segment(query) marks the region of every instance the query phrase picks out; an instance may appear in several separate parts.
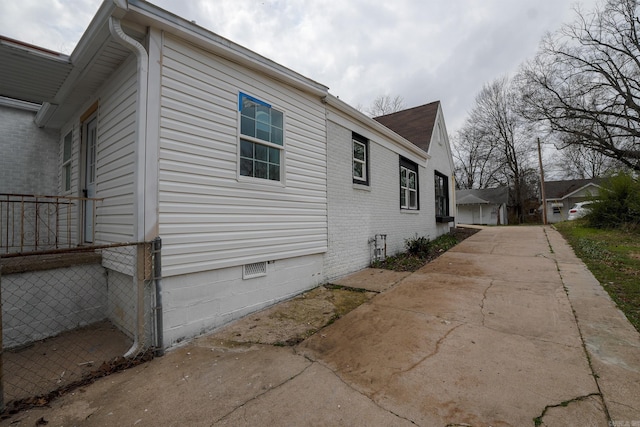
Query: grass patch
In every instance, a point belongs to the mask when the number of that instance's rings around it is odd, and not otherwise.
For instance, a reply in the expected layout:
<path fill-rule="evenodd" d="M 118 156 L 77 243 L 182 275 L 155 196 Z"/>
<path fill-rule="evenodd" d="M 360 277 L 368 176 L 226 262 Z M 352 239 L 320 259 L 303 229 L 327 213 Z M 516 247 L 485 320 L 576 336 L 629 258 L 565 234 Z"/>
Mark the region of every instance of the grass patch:
<path fill-rule="evenodd" d="M 424 237 L 420 237 L 408 240 L 406 245 L 408 250 L 406 252 L 387 257 L 384 261 L 374 261 L 371 266 L 373 268 L 379 268 L 402 272 L 407 271 L 412 272 L 417 270 L 429 262 L 456 245 L 463 240 L 480 230 L 469 228 L 455 228 L 450 233 L 440 236 L 432 241 Z"/>
<path fill-rule="evenodd" d="M 586 221 L 581 220 L 577 221 L 566 221 L 555 225 L 558 230 L 565 238 L 573 248 L 576 254 L 586 265 L 599 282 L 637 330 L 640 331 L 640 234 L 639 230 L 599 229 L 587 227 Z"/>

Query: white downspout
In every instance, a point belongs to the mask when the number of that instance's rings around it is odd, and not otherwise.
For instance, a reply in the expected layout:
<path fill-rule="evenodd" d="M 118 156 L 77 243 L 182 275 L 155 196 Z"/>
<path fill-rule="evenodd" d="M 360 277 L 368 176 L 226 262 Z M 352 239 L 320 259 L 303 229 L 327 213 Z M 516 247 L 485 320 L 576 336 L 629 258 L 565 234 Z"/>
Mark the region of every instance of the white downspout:
<path fill-rule="evenodd" d="M 144 46 L 136 40 L 124 33 L 119 19 L 111 16 L 109 20 L 110 33 L 118 43 L 129 49 L 137 56 L 137 78 L 138 82 L 137 93 L 136 123 L 135 160 L 135 168 L 134 183 L 135 187 L 134 208 L 134 237 L 137 242 L 143 242 L 145 238 L 145 229 L 144 225 L 145 215 L 145 206 L 144 199 L 146 170 L 145 172 L 147 138 L 146 137 L 147 105 L 148 79 L 148 54 Z M 134 300 L 137 324 L 134 330 L 134 343 L 124 356 L 128 357 L 134 355 L 139 351 L 140 343 L 140 338 L 144 333 L 144 286 L 139 285 L 144 278 L 145 251 L 138 246 L 136 261 L 137 268 L 133 278 L 135 294 Z"/>

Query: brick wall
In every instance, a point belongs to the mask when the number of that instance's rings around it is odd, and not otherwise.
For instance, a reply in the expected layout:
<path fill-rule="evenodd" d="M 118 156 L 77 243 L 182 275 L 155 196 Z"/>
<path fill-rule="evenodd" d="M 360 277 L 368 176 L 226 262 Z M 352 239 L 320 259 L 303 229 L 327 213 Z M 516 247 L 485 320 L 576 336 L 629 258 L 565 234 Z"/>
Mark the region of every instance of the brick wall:
<path fill-rule="evenodd" d="M 354 185 L 352 181 L 352 130 L 328 120 L 327 126 L 328 152 L 328 217 L 329 243 L 324 263 L 325 279 L 330 280 L 367 267 L 371 263 L 372 245 L 368 242 L 377 234 L 387 234 L 387 253 L 390 255 L 404 250 L 405 240 L 417 236 L 436 237 L 436 231 L 433 201 L 433 177 L 428 175 L 424 165 L 419 166 L 419 211 L 404 211 L 399 208 L 399 156 L 403 150 L 393 151 L 376 142 L 382 139 L 379 135 L 369 134 L 370 186 Z"/>
<path fill-rule="evenodd" d="M 58 132 L 38 128 L 33 121 L 35 114 L 34 112 L 17 109 L 4 106 L 0 106 L 0 159 L 0 193 L 52 195 L 57 193 L 58 145 Z"/>

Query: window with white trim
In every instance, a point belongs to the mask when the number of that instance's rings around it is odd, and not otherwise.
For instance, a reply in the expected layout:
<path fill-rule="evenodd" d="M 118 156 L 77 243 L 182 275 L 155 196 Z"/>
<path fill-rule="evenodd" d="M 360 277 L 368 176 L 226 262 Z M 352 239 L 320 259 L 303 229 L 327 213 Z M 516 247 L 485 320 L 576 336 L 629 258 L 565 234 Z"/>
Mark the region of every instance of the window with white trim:
<path fill-rule="evenodd" d="M 281 180 L 283 152 L 284 148 L 284 114 L 274 108 L 269 104 L 243 93 L 239 93 L 240 128 L 240 147 L 239 172 L 241 176 L 277 181 Z"/>
<path fill-rule="evenodd" d="M 418 165 L 404 158 L 400 158 L 400 208 L 410 210 L 419 210 L 418 178 Z"/>
<path fill-rule="evenodd" d="M 353 167 L 353 183 L 365 185 L 369 185 L 369 178 L 368 139 L 354 133 L 352 137 L 353 159 L 352 157 Z"/>
<path fill-rule="evenodd" d="M 72 142 L 73 138 L 72 135 L 72 131 L 71 131 L 65 135 L 63 142 L 63 151 L 62 174 L 62 181 L 63 191 L 71 191 L 71 165 Z"/>

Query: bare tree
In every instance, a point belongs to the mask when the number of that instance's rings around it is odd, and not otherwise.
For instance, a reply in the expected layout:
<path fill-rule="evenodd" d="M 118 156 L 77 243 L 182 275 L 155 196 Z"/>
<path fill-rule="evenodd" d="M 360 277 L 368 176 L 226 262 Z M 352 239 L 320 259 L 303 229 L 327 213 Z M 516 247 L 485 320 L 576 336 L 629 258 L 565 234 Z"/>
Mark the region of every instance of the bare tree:
<path fill-rule="evenodd" d="M 566 146 L 556 151 L 552 161 L 552 169 L 561 171 L 562 178 L 567 179 L 589 179 L 608 175 L 619 168 L 617 162 L 601 153 L 584 146 L 575 144 Z"/>
<path fill-rule="evenodd" d="M 397 95 L 394 98 L 389 95 L 380 95 L 375 98 L 371 105 L 367 108 L 366 113 L 372 117 L 376 117 L 393 113 L 405 109 L 404 100 L 401 96 Z"/>
<path fill-rule="evenodd" d="M 501 162 L 497 160 L 496 152 L 498 151 L 498 147 L 493 140 L 489 138 L 484 134 L 483 130 L 478 128 L 474 122 L 468 119 L 463 126 L 452 139 L 452 155 L 454 159 L 456 182 L 459 188 L 467 189 L 478 188 L 490 188 L 500 184 L 500 170 L 502 166 Z"/>
<path fill-rule="evenodd" d="M 614 159 L 632 169 L 640 172 L 640 56 L 638 4 L 636 0 L 609 0 L 588 15 L 576 8 L 576 20 L 544 38 L 539 52 L 535 58 L 524 65 L 518 77 L 522 95 L 522 113 L 529 119 L 544 124 L 549 132 L 562 134 L 562 148 L 568 146 L 581 146 Z"/>
<path fill-rule="evenodd" d="M 461 139 L 471 144 L 471 150 L 462 146 L 466 155 L 470 155 L 474 161 L 462 161 L 462 169 L 467 168 L 466 184 L 482 186 L 500 184 L 510 186 L 512 197 L 511 202 L 519 221 L 523 221 L 523 212 L 524 202 L 530 195 L 532 178 L 535 174 L 531 164 L 533 139 L 527 125 L 517 113 L 515 102 L 516 97 L 508 78 L 504 77 L 485 85 L 476 97 L 474 106 L 462 130 Z"/>

